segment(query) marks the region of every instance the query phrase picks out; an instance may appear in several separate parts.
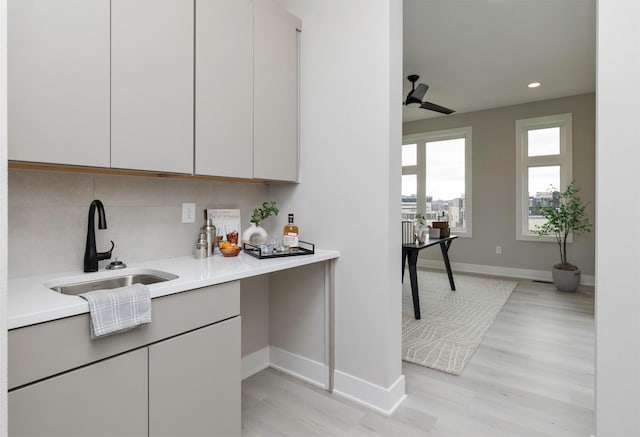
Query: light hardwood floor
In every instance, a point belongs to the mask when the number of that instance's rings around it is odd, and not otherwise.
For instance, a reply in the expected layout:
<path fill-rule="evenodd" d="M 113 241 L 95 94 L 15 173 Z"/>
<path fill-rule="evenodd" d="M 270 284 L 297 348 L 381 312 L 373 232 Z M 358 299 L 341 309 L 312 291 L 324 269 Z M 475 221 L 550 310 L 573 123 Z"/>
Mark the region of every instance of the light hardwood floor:
<path fill-rule="evenodd" d="M 590 436 L 595 430 L 594 399 L 594 359 L 595 337 L 593 293 L 559 293 L 549 284 L 521 280 L 461 376 L 454 376 L 413 364 L 403 363 L 408 397 L 392 416 L 387 417 L 271 369 L 264 370 L 242 382 L 242 420 L 243 436 L 484 436 L 490 437 L 499 436 Z"/>

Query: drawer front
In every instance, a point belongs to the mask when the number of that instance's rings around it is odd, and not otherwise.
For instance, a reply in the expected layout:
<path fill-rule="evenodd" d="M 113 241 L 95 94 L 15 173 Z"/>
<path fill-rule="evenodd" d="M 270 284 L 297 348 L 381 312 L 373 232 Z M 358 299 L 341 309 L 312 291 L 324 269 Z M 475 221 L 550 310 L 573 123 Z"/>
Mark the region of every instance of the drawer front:
<path fill-rule="evenodd" d="M 32 437 L 36 436 L 57 437 L 89 436 L 93 437 L 134 436 L 148 436 L 148 421 L 146 413 L 148 402 L 148 356 L 147 349 L 143 348 L 102 361 L 10 392 L 8 396 L 8 415 L 9 435 L 13 437 Z"/>

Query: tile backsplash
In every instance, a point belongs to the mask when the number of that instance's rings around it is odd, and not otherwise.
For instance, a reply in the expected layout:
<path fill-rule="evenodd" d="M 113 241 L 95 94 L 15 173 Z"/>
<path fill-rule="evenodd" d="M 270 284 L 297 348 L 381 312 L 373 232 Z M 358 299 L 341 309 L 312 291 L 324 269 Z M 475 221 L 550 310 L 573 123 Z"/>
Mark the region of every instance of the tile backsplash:
<path fill-rule="evenodd" d="M 9 278 L 59 272 L 81 271 L 86 240 L 89 205 L 93 199 L 100 199 L 105 207 L 108 230 L 96 230 L 97 251 L 107 251 L 112 239 L 116 245 L 112 255 L 125 262 L 135 262 L 193 254 L 194 245 L 203 221 L 203 210 L 207 208 L 237 208 L 241 209 L 243 230 L 249 225 L 251 211 L 269 198 L 269 187 L 261 184 L 150 177 L 81 174 L 43 171 L 10 169 L 8 175 L 8 270 Z M 182 203 L 196 203 L 196 223 L 181 223 Z M 110 261 L 101 261 L 99 267 L 103 268 Z"/>

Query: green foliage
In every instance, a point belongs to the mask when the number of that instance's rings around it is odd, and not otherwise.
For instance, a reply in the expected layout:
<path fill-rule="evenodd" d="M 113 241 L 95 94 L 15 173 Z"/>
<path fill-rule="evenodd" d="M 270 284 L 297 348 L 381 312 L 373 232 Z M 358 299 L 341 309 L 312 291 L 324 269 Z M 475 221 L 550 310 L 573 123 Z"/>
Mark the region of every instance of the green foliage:
<path fill-rule="evenodd" d="M 416 215 L 416 219 L 421 226 L 425 226 L 426 224 L 426 220 L 425 216 L 421 213 L 417 213 Z"/>
<path fill-rule="evenodd" d="M 278 215 L 279 211 L 274 200 L 270 202 L 264 202 L 261 208 L 254 209 L 251 218 L 250 222 L 255 223 L 256 226 L 258 226 L 262 220 L 267 218 L 272 215 Z"/>
<path fill-rule="evenodd" d="M 554 235 L 560 250 L 561 264 L 565 265 L 569 264 L 567 260 L 567 239 L 570 234 L 577 235 L 590 232 L 592 226 L 585 212 L 586 206 L 582 201 L 578 194 L 580 190 L 572 182 L 567 187 L 565 191 L 559 193 L 559 207 L 555 208 L 551 206 L 541 207 L 541 212 L 544 218 L 548 221 L 542 226 L 536 226 L 535 232 L 538 237 L 546 235 Z"/>

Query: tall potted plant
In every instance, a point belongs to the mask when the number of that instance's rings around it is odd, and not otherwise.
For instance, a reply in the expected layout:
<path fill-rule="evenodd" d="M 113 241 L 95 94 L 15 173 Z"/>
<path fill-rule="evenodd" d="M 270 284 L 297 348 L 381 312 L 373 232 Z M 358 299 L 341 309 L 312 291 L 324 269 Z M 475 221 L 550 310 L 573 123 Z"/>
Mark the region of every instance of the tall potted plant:
<path fill-rule="evenodd" d="M 553 280 L 558 290 L 572 292 L 576 290 L 580 282 L 581 270 L 575 265 L 568 262 L 567 253 L 567 240 L 570 234 L 576 236 L 591 231 L 592 226 L 585 212 L 586 206 L 578 195 L 580 189 L 571 182 L 565 190 L 558 193 L 558 205 L 546 206 L 541 208 L 542 215 L 547 220 L 543 226 L 536 226 L 535 232 L 538 237 L 549 235 L 553 235 L 558 243 L 560 255 L 560 263 L 554 265 L 552 272 Z"/>

